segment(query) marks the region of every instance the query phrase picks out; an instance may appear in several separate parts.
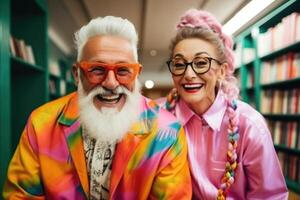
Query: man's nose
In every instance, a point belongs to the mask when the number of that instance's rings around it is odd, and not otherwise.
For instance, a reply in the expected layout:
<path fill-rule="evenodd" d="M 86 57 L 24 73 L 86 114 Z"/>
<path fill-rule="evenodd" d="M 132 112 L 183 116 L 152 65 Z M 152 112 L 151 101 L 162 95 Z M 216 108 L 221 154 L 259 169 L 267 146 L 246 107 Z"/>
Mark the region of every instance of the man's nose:
<path fill-rule="evenodd" d="M 102 81 L 102 86 L 108 89 L 115 89 L 118 85 L 119 87 L 119 83 L 115 75 L 113 70 L 109 70 L 107 73 L 107 75 L 103 82 Z"/>

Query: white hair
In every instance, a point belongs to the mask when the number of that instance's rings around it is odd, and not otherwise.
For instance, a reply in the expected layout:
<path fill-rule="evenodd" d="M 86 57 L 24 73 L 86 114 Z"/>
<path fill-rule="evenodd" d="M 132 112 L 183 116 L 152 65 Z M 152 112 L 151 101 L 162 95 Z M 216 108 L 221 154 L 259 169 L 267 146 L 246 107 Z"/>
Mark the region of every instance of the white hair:
<path fill-rule="evenodd" d="M 77 61 L 80 61 L 82 57 L 82 50 L 89 38 L 96 36 L 117 36 L 125 39 L 129 41 L 132 47 L 134 58 L 136 62 L 138 60 L 137 49 L 138 36 L 135 29 L 134 25 L 128 20 L 120 17 L 108 16 L 104 17 L 100 17 L 93 19 L 86 25 L 82 27 L 76 32 L 75 33 L 75 43 L 77 50 Z"/>

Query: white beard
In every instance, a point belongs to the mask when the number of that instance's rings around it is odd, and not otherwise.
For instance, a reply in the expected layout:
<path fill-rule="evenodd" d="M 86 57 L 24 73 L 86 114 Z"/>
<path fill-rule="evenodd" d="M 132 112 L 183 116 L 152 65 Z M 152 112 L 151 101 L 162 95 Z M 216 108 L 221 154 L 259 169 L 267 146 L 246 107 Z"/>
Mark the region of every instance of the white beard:
<path fill-rule="evenodd" d="M 124 105 L 120 111 L 116 108 L 102 107 L 100 110 L 96 108 L 93 102 L 94 97 L 99 94 L 103 94 L 104 90 L 103 87 L 99 86 L 95 88 L 87 95 L 82 86 L 81 80 L 79 80 L 78 88 L 79 112 L 79 119 L 87 135 L 98 140 L 107 141 L 109 142 L 120 141 L 129 130 L 133 123 L 138 120 L 140 109 L 140 102 L 141 98 L 140 89 L 140 83 L 136 79 L 134 91 L 132 93 L 124 87 L 120 86 L 116 89 L 117 93 L 122 93 L 125 95 L 126 101 Z"/>

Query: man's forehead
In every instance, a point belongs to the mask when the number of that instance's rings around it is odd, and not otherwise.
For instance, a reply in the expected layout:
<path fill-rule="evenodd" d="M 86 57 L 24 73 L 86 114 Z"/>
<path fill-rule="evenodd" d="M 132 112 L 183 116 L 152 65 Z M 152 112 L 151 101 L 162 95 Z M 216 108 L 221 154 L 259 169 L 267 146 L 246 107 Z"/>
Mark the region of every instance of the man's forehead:
<path fill-rule="evenodd" d="M 98 35 L 92 37 L 87 40 L 84 46 L 86 47 L 90 47 L 97 46 L 104 48 L 114 48 L 125 49 L 126 51 L 126 48 L 131 49 L 131 44 L 129 40 L 125 38 L 118 36 L 105 35 L 101 36 L 102 35 Z"/>
<path fill-rule="evenodd" d="M 134 61 L 133 51 L 132 47 L 130 43 L 127 39 L 116 36 L 94 36 L 87 41 L 83 48 L 82 54 L 82 60 L 90 60 L 99 61 L 112 58 L 112 59 L 117 61 L 121 59 L 121 61 L 132 62 Z"/>

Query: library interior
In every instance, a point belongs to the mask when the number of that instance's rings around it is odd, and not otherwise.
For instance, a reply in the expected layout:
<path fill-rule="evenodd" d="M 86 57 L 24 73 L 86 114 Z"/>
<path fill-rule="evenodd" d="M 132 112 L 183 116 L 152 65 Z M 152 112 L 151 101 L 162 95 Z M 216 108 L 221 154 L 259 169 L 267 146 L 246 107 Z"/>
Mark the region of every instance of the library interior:
<path fill-rule="evenodd" d="M 1 192 L 6 179 L 8 166 L 18 144 L 22 131 L 31 112 L 38 107 L 45 103 L 59 98 L 77 90 L 72 73 L 72 66 L 76 60 L 76 51 L 74 43 L 74 32 L 93 18 L 100 16 L 112 15 L 127 18 L 135 24 L 139 37 L 138 51 L 139 61 L 143 66 L 142 72 L 139 78 L 142 85 L 142 95 L 154 99 L 166 96 L 173 87 L 171 75 L 168 70 L 166 62 L 169 58 L 169 44 L 176 31 L 175 26 L 181 15 L 190 8 L 202 9 L 211 12 L 224 26 L 224 30 L 233 37 L 235 62 L 234 74 L 237 78 L 240 92 L 239 98 L 253 107 L 263 116 L 268 126 L 286 183 L 289 193 L 289 199 L 300 199 L 300 0 L 242 0 L 238 1 L 234 0 L 223 1 L 213 0 L 190 0 L 184 1 L 174 0 L 122 0 L 118 1 L 96 0 L 0 0 L 0 131 L 0 186 Z M 255 2 L 265 5 L 250 5 Z"/>

